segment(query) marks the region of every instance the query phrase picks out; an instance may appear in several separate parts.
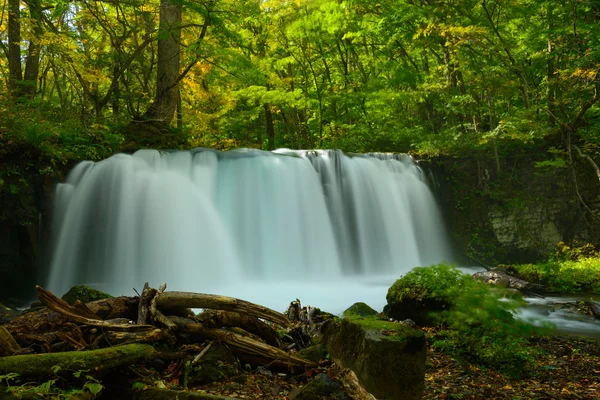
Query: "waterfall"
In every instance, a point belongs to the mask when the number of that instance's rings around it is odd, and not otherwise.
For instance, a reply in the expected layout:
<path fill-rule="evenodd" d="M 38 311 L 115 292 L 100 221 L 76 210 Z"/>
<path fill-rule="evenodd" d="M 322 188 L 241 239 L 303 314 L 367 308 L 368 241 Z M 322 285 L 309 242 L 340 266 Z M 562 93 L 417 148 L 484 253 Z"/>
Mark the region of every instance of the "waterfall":
<path fill-rule="evenodd" d="M 381 276 L 397 277 L 416 266 L 433 264 L 450 258 L 442 218 L 423 172 L 409 156 L 385 154 L 349 155 L 333 150 L 305 151 L 279 150 L 271 152 L 244 149 L 226 152 L 198 149 L 191 151 L 160 152 L 153 150 L 141 150 L 132 155 L 119 154 L 99 162 L 82 162 L 73 169 L 65 182 L 57 186 L 54 216 L 53 253 L 47 285 L 50 290 L 61 294 L 76 284 L 87 284 L 114 294 L 131 294 L 134 287 L 140 288 L 146 280 L 156 287 L 166 281 L 172 290 L 215 292 L 226 286 L 244 287 L 253 282 L 304 282 L 315 290 L 323 284 L 333 286 L 348 279 L 358 281 Z M 285 292 L 291 301 L 298 294 Z M 259 290 L 275 290 L 273 284 Z"/>

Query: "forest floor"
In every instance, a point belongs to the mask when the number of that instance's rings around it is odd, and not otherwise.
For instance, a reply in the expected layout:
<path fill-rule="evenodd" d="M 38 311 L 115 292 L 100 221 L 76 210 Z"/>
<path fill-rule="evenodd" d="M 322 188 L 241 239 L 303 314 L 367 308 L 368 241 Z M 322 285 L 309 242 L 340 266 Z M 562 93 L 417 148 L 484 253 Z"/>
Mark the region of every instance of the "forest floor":
<path fill-rule="evenodd" d="M 591 339 L 563 336 L 530 338 L 531 344 L 541 350 L 536 358 L 537 368 L 529 376 L 516 379 L 512 379 L 489 369 L 473 365 L 444 353 L 429 349 L 423 399 L 536 399 L 540 400 L 553 399 L 600 399 L 600 341 Z"/>
<path fill-rule="evenodd" d="M 516 379 L 505 376 L 493 370 L 475 365 L 429 348 L 428 352 L 423 399 L 482 399 L 539 400 L 600 399 L 600 341 L 591 339 L 564 336 L 532 337 L 531 344 L 541 352 L 536 358 L 537 366 L 529 376 Z M 295 397 L 295 392 L 319 373 L 331 373 L 330 368 L 320 367 L 299 375 L 280 374 L 265 370 L 241 375 L 192 389 L 205 393 L 243 399 L 285 400 Z M 435 328 L 426 328 L 429 338 L 435 334 Z"/>

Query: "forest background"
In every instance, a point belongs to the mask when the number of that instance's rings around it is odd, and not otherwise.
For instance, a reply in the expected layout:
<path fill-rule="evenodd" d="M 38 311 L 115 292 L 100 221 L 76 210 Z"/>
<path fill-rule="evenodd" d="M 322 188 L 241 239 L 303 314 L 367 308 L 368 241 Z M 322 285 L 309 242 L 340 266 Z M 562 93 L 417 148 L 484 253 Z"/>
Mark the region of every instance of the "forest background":
<path fill-rule="evenodd" d="M 246 147 L 268 150 L 279 148 L 337 148 L 349 152 L 409 152 L 421 158 L 477 158 L 477 173 L 482 174 L 479 159 L 489 162 L 491 173 L 499 176 L 509 158 L 523 153 L 540 167 L 570 170 L 579 209 L 595 219 L 577 185 L 576 163 L 600 174 L 594 159 L 600 154 L 600 108 L 597 103 L 600 83 L 600 3 L 595 0 L 460 0 L 330 1 L 326 0 L 266 1 L 197 0 L 125 1 L 3 0 L 0 18 L 0 183 L 1 219 L 36 228 L 27 232 L 35 243 L 40 217 L 51 197 L 46 193 L 78 160 L 100 160 L 119 151 L 131 151 L 142 147 L 168 148 L 206 147 L 223 150 Z"/>

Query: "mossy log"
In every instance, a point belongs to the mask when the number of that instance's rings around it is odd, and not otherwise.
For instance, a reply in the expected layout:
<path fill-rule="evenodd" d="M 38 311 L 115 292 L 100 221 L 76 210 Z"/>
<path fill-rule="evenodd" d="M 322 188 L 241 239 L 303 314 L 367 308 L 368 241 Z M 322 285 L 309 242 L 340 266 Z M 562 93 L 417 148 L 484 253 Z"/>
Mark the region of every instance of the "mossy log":
<path fill-rule="evenodd" d="M 164 293 L 156 300 L 157 308 L 174 308 L 178 307 L 191 308 L 215 309 L 242 313 L 276 323 L 284 327 L 290 327 L 294 324 L 283 314 L 263 306 L 259 305 L 243 300 L 225 296 L 174 291 Z"/>
<path fill-rule="evenodd" d="M 124 366 L 143 361 L 147 361 L 154 357 L 156 353 L 152 345 L 142 344 L 128 344 L 130 345 L 118 346 L 96 350 L 37 354 L 0 357 L 0 375 L 14 372 L 27 377 L 35 377 L 48 376 L 52 374 L 52 370 L 58 368 L 70 371 L 86 370 L 91 374 L 100 374 Z"/>
<path fill-rule="evenodd" d="M 235 354 L 240 357 L 247 356 L 256 362 L 283 368 L 304 367 L 315 367 L 319 365 L 314 362 L 300 358 L 283 350 L 224 329 L 207 328 L 201 324 L 188 319 L 177 317 L 170 317 L 168 318 L 176 324 L 180 331 L 201 336 L 209 339 L 221 341 L 229 346 Z"/>
<path fill-rule="evenodd" d="M 133 400 L 209 400 L 238 400 L 235 398 L 208 394 L 199 392 L 179 391 L 166 389 L 150 388 L 149 389 L 137 392 L 133 394 Z"/>

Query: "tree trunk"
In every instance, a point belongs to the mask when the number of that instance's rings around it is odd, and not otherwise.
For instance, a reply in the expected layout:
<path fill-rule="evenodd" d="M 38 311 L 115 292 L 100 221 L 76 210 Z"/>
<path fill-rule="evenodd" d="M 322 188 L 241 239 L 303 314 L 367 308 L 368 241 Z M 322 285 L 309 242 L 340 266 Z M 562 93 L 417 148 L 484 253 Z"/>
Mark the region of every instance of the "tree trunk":
<path fill-rule="evenodd" d="M 9 0 L 8 3 L 8 55 L 7 53 L 9 70 L 9 88 L 13 95 L 19 96 L 20 85 L 23 78 L 22 70 L 20 40 L 21 42 L 20 19 L 20 0 Z"/>
<path fill-rule="evenodd" d="M 38 41 L 43 32 L 42 28 L 41 13 L 42 13 L 40 1 L 38 0 L 31 0 L 27 2 L 29 8 L 30 16 L 33 26 L 33 32 L 35 37 L 30 41 L 26 61 L 26 65 L 23 80 L 23 86 L 22 90 L 25 95 L 30 98 L 34 97 L 37 91 L 37 82 L 39 74 L 40 56 L 40 46 Z"/>
<path fill-rule="evenodd" d="M 270 109 L 270 105 L 268 103 L 264 103 L 263 106 L 265 116 L 266 126 L 266 130 L 268 141 L 268 150 L 274 150 L 275 146 L 274 140 L 275 132 L 274 128 L 273 121 L 272 113 Z"/>
<path fill-rule="evenodd" d="M 553 56 L 554 48 L 552 33 L 553 25 L 553 5 L 548 3 L 547 8 L 548 28 L 549 32 L 547 43 L 547 52 L 548 50 L 546 69 L 546 90 L 548 113 L 548 122 L 553 125 L 556 123 L 555 113 L 555 84 L 554 86 L 555 79 L 554 54 Z"/>
<path fill-rule="evenodd" d="M 181 3 L 175 2 L 172 0 L 161 0 L 160 9 L 160 17 L 158 37 L 157 84 L 155 101 L 148 111 L 147 114 L 148 119 L 168 125 L 172 120 L 179 101 L 178 79 L 180 67 L 180 52 L 182 9 Z"/>

